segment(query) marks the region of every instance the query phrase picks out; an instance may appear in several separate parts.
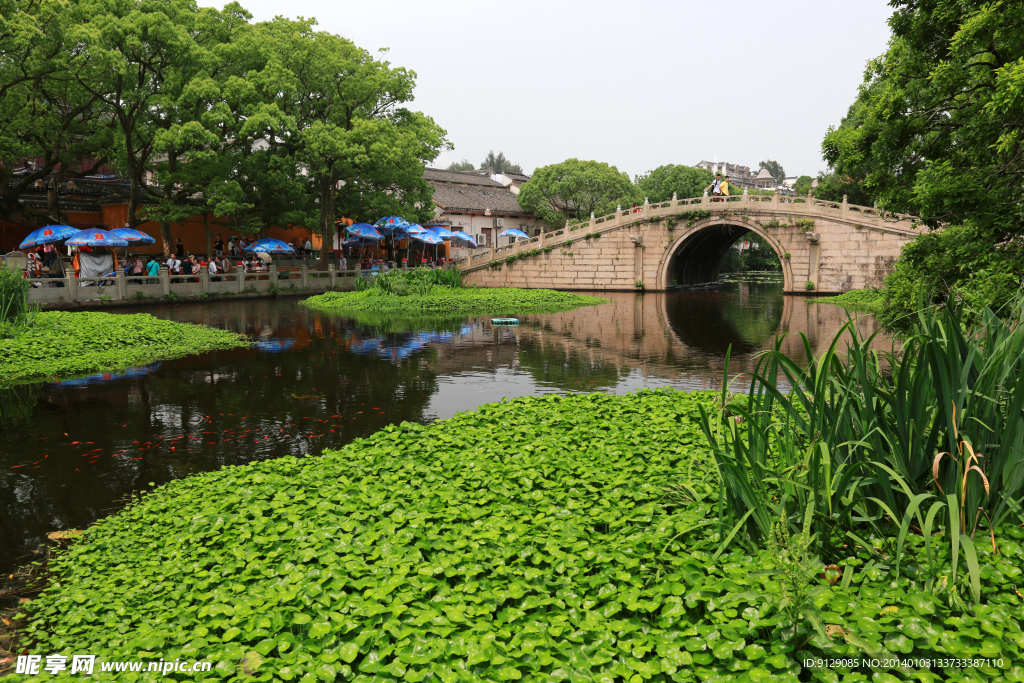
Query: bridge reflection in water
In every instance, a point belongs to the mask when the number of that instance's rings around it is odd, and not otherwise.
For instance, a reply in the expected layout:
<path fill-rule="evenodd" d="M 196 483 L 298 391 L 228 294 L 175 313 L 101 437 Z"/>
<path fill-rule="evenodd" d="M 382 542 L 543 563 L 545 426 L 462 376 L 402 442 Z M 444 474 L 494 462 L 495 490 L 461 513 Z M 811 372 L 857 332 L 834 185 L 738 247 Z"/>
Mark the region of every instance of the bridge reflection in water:
<path fill-rule="evenodd" d="M 475 375 L 483 388 L 483 376 L 504 369 L 513 371 L 502 379 L 504 395 L 526 395 L 548 391 L 606 390 L 620 393 L 648 386 L 673 386 L 689 390 L 720 388 L 726 351 L 731 347 L 730 372 L 736 374 L 753 370 L 759 352 L 773 347 L 776 336 L 785 335 L 781 348 L 789 356 L 799 360 L 805 355 L 800 335 L 804 333 L 815 352 L 823 349 L 848 319 L 847 312 L 836 306 L 809 303 L 806 297 L 781 294 L 780 284 L 740 284 L 709 290 L 643 294 L 610 292 L 597 293 L 610 301 L 605 305 L 540 316 L 521 316 L 521 326 L 511 329 L 475 328 L 473 333 L 441 347 L 427 366 L 437 374 L 442 397 L 430 402 L 440 418 L 471 407 L 474 396 L 461 396 L 458 390 L 446 391 L 446 384 L 458 385 L 462 376 Z M 873 316 L 858 316 L 855 324 L 861 335 L 868 336 L 879 328 Z M 888 339 L 880 335 L 873 344 L 882 351 L 891 348 Z M 522 369 L 530 379 L 513 376 Z"/>
<path fill-rule="evenodd" d="M 716 291 L 661 293 L 605 292 L 608 304 L 555 314 L 520 316 L 520 327 L 492 327 L 489 316 L 429 323 L 366 324 L 313 311 L 287 299 L 146 308 L 156 316 L 240 331 L 259 341 L 251 348 L 215 352 L 168 361 L 141 371 L 55 384 L 19 386 L 0 391 L 0 571 L 10 571 L 54 529 L 82 528 L 117 507 L 136 490 L 199 472 L 285 455 L 318 454 L 402 421 L 427 422 L 509 397 L 571 391 L 625 392 L 645 387 L 672 386 L 687 390 L 720 388 L 726 348 L 733 347 L 732 372 L 752 370 L 759 350 L 769 348 L 777 334 L 789 333 L 782 347 L 793 357 L 803 357 L 801 333 L 820 351 L 847 319 L 839 307 L 807 303 L 807 298 L 782 295 L 780 285 L 735 285 Z M 856 323 L 865 335 L 876 329 L 872 317 Z"/>

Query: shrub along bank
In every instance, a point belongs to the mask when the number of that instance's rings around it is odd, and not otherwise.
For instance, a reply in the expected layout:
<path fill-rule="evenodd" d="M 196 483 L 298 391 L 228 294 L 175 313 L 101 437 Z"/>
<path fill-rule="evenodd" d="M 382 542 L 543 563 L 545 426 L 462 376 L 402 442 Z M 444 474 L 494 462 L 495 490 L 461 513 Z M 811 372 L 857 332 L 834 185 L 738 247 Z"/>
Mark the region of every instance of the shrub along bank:
<path fill-rule="evenodd" d="M 7 382 L 65 378 L 83 374 L 118 370 L 148 363 L 218 349 L 225 349 L 248 345 L 244 337 L 234 333 L 198 325 L 162 320 L 147 314 L 115 314 L 95 312 L 42 312 L 34 315 L 31 323 L 9 328 L 12 337 L 0 339 L 0 381 Z"/>
<path fill-rule="evenodd" d="M 699 427 L 700 407 L 713 412 L 712 395 L 661 390 L 618 396 L 600 394 L 534 397 L 491 404 L 430 426 L 404 423 L 315 458 L 286 458 L 225 469 L 171 482 L 88 530 L 82 541 L 56 559 L 53 588 L 31 604 L 23 648 L 38 653 L 90 652 L 102 659 L 208 660 L 217 663 L 210 674 L 170 674 L 185 679 L 408 681 L 579 681 L 806 680 L 810 677 L 892 680 L 1024 680 L 1024 637 L 1020 623 L 1024 531 L 1011 526 L 1002 534 L 998 556 L 979 543 L 980 599 L 965 609 L 925 590 L 919 563 L 923 545 L 912 537 L 900 578 L 872 547 L 885 539 L 866 538 L 866 549 L 852 544 L 831 570 L 809 554 L 805 540 L 781 527 L 774 542 L 757 551 L 720 549 L 724 536 L 715 518 L 716 469 Z M 891 656 L 946 660 L 930 664 L 804 666 L 811 658 L 867 659 Z M 957 656 L 990 662 L 953 663 Z M 828 630 L 818 635 L 812 617 Z M 142 680 L 124 672 L 116 680 Z"/>
<path fill-rule="evenodd" d="M 404 295 L 391 294 L 375 288 L 354 292 L 329 292 L 306 299 L 303 304 L 319 310 L 349 314 L 358 318 L 360 314 L 379 315 L 510 315 L 557 312 L 584 306 L 606 303 L 605 299 L 545 289 L 519 289 L 509 288 L 493 289 L 453 288 L 435 285 L 428 285 Z"/>
<path fill-rule="evenodd" d="M 808 299 L 808 303 L 819 303 L 837 305 L 850 310 L 878 313 L 882 310 L 885 294 L 884 290 L 874 289 L 854 289 L 837 296 Z"/>

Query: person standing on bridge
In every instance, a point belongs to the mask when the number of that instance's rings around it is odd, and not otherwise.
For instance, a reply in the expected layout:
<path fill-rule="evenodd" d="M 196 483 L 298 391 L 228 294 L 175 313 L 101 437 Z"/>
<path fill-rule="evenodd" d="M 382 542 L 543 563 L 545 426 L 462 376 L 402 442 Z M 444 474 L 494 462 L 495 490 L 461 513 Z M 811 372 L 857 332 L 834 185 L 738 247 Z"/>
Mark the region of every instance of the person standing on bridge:
<path fill-rule="evenodd" d="M 725 197 L 729 197 L 729 176 L 725 176 L 725 177 L 720 186 L 720 194 Z"/>
<path fill-rule="evenodd" d="M 720 197 L 722 193 L 721 191 L 722 181 L 721 174 L 716 174 L 716 177 L 709 186 L 703 189 L 707 192 L 710 188 L 713 197 Z M 712 200 L 715 201 L 721 201 L 719 200 Z"/>

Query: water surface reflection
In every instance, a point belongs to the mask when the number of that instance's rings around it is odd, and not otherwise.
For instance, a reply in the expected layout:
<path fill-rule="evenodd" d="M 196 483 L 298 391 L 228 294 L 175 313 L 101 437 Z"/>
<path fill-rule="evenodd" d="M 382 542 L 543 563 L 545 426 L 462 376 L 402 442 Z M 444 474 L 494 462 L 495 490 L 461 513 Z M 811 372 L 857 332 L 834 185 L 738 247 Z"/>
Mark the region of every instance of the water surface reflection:
<path fill-rule="evenodd" d="M 133 491 L 195 473 L 285 455 L 315 454 L 402 421 L 427 422 L 506 397 L 593 390 L 622 393 L 643 387 L 674 386 L 685 390 L 719 388 L 725 351 L 731 345 L 735 371 L 752 368 L 757 352 L 771 345 L 777 334 L 790 333 L 785 345 L 792 355 L 802 354 L 798 333 L 805 333 L 814 347 L 830 338 L 846 319 L 841 308 L 809 304 L 801 297 L 783 297 L 778 286 L 739 285 L 722 291 L 663 294 L 611 293 L 609 304 L 556 314 L 520 316 L 520 327 L 493 327 L 488 317 L 471 318 L 426 330 L 358 324 L 352 320 L 311 311 L 288 299 L 152 308 L 155 316 L 244 332 L 258 342 L 252 348 L 216 352 L 155 364 L 132 371 L 56 383 L 0 389 L 0 570 L 9 570 L 52 530 L 82 527 L 117 508 Z M 857 322 L 865 333 L 875 330 L 872 318 Z"/>

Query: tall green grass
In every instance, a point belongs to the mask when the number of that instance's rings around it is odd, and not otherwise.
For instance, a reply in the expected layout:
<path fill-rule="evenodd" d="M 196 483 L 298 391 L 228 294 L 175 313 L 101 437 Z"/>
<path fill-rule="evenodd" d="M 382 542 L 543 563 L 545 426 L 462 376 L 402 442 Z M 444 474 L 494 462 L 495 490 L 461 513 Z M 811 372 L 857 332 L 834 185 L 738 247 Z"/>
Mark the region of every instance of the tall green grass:
<path fill-rule="evenodd" d="M 455 268 L 430 269 L 426 268 L 418 268 L 411 270 L 393 270 L 383 271 L 371 276 L 362 276 L 357 278 L 355 284 L 356 291 L 376 290 L 393 296 L 424 295 L 428 294 L 433 286 L 440 286 L 454 288 L 462 287 L 461 272 Z"/>
<path fill-rule="evenodd" d="M 848 555 L 848 545 L 880 548 L 879 557 L 899 574 L 908 533 L 923 536 L 928 586 L 937 586 L 942 569 L 933 562 L 933 544 L 941 534 L 952 549 L 952 578 L 955 582 L 961 554 L 968 566 L 967 585 L 976 602 L 981 595 L 974 541 L 981 535 L 996 548 L 996 528 L 1014 518 L 1024 519 L 1024 328 L 986 310 L 968 327 L 956 304 L 939 311 L 922 310 L 910 335 L 888 353 L 872 350 L 873 337 L 861 338 L 851 321 L 838 333 L 824 353 L 816 357 L 805 336 L 803 365 L 781 353 L 781 341 L 757 363 L 744 401 L 731 398 L 724 387 L 718 410 L 701 410 L 702 429 L 714 452 L 721 480 L 718 516 L 723 528 L 723 547 L 737 543 L 753 547 L 765 546 L 780 515 L 797 531 L 811 510 L 810 529 L 817 553 L 829 560 Z M 1018 299 L 1016 321 L 1024 300 Z"/>
<path fill-rule="evenodd" d="M 16 324 L 24 321 L 30 312 L 27 300 L 27 293 L 31 283 L 19 271 L 0 264 L 0 324 L 7 323 Z"/>

